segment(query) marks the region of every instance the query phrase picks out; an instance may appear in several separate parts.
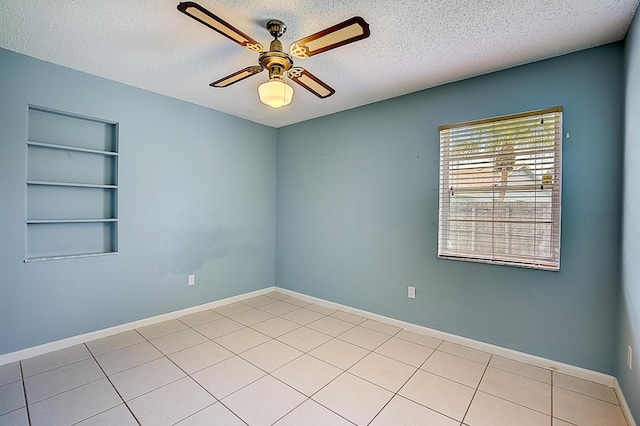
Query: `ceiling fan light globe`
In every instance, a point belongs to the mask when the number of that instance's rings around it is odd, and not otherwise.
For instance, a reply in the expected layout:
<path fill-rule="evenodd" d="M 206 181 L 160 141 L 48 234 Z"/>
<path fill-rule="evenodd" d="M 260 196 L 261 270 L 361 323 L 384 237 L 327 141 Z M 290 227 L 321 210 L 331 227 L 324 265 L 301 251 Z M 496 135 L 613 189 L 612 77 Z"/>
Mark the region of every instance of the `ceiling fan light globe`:
<path fill-rule="evenodd" d="M 259 95 L 261 102 L 274 108 L 278 108 L 290 104 L 293 96 L 293 88 L 282 81 L 278 80 L 271 80 L 260 85 L 258 89 Z"/>

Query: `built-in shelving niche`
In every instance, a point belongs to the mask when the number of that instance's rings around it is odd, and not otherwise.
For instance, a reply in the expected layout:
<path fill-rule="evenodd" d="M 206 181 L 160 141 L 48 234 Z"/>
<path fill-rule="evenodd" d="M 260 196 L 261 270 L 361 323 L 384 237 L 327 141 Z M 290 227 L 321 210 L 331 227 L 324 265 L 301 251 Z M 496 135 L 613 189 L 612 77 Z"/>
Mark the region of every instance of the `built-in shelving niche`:
<path fill-rule="evenodd" d="M 28 112 L 28 125 L 26 185 L 26 262 L 57 259 L 114 254 L 118 251 L 118 124 L 113 122 L 30 106 Z"/>

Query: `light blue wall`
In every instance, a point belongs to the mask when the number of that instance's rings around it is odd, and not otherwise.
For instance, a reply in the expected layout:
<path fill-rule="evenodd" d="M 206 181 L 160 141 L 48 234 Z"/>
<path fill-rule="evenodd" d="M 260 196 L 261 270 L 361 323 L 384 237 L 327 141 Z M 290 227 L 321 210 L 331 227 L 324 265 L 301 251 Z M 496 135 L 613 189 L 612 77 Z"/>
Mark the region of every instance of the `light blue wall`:
<path fill-rule="evenodd" d="M 637 155 L 638 125 L 627 119 L 626 155 L 624 283 L 620 340 L 616 351 L 620 242 L 623 89 L 622 44 L 614 44 L 455 83 L 276 130 L 0 49 L 0 354 L 278 284 L 287 288 L 430 327 L 608 373 L 617 372 L 629 399 L 638 400 L 638 376 L 625 372 L 627 340 L 639 354 L 638 315 L 637 226 L 638 174 L 633 162 Z M 571 133 L 564 146 L 562 271 L 552 272 L 437 260 L 438 164 L 438 125 L 558 105 L 563 105 L 565 130 Z M 25 142 L 28 103 L 120 122 L 120 255 L 25 264 Z M 627 117 L 637 112 L 638 76 L 638 20 L 627 43 Z M 406 285 L 416 285 L 417 300 L 406 299 Z M 196 287 L 186 286 L 186 275 L 196 273 Z"/>
<path fill-rule="evenodd" d="M 0 354 L 263 288 L 275 284 L 275 211 L 277 130 L 176 100 L 40 61 L 0 49 Z M 119 198 L 119 254 L 105 257 L 51 261 L 25 264 L 25 148 L 28 104 L 120 122 Z M 187 274 L 196 274 L 196 286 L 187 287 Z"/>
<path fill-rule="evenodd" d="M 625 79 L 626 85 L 625 118 L 623 219 L 621 278 L 620 319 L 619 329 L 620 335 L 617 355 L 616 374 L 635 419 L 640 421 L 640 119 L 640 17 L 637 12 L 625 42 Z M 629 345 L 633 348 L 632 370 L 627 369 L 627 349 Z"/>
<path fill-rule="evenodd" d="M 283 128 L 278 135 L 276 281 L 279 286 L 410 322 L 610 374 L 614 372 L 619 280 L 621 179 L 623 123 L 622 45 L 618 43 L 482 76 Z M 553 272 L 437 259 L 439 125 L 550 107 L 564 106 L 564 130 L 571 133 L 563 148 L 563 194 L 561 272 Z M 416 300 L 407 299 L 407 284 L 416 286 Z"/>

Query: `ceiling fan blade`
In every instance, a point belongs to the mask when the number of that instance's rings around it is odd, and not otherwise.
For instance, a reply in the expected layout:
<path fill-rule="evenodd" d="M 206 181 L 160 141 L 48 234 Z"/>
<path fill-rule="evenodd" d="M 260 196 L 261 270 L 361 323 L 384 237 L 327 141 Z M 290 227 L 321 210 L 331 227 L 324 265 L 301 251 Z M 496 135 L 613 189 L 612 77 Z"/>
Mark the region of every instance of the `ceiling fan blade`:
<path fill-rule="evenodd" d="M 305 58 L 363 39 L 369 37 L 370 33 L 368 24 L 362 17 L 354 17 L 350 19 L 319 32 L 297 41 L 292 44 L 290 50 L 290 55 L 300 58 Z"/>
<path fill-rule="evenodd" d="M 242 80 L 258 73 L 262 71 L 264 67 L 258 66 L 250 66 L 214 82 L 209 85 L 212 87 L 223 88 Z"/>
<path fill-rule="evenodd" d="M 288 77 L 292 80 L 320 98 L 324 99 L 334 94 L 335 90 L 309 72 L 303 68 L 299 67 L 295 67 L 288 71 Z"/>
<path fill-rule="evenodd" d="M 250 50 L 258 52 L 263 52 L 263 46 L 258 42 L 217 16 L 207 10 L 195 2 L 181 2 L 177 7 L 181 12 L 205 25 L 233 41 Z"/>

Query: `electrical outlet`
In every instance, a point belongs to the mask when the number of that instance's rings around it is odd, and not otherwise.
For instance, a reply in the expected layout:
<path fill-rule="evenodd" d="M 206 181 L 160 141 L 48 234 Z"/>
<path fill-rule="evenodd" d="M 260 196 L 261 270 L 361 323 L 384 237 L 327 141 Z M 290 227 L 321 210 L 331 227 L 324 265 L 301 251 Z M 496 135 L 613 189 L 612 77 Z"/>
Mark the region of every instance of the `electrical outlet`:
<path fill-rule="evenodd" d="M 195 275 L 189 275 L 188 278 L 188 285 L 190 286 L 195 285 Z"/>
<path fill-rule="evenodd" d="M 632 368 L 632 348 L 629 344 L 628 349 L 628 367 L 630 371 Z"/>
<path fill-rule="evenodd" d="M 411 286 L 408 286 L 408 298 L 413 299 L 415 299 L 415 287 Z"/>

